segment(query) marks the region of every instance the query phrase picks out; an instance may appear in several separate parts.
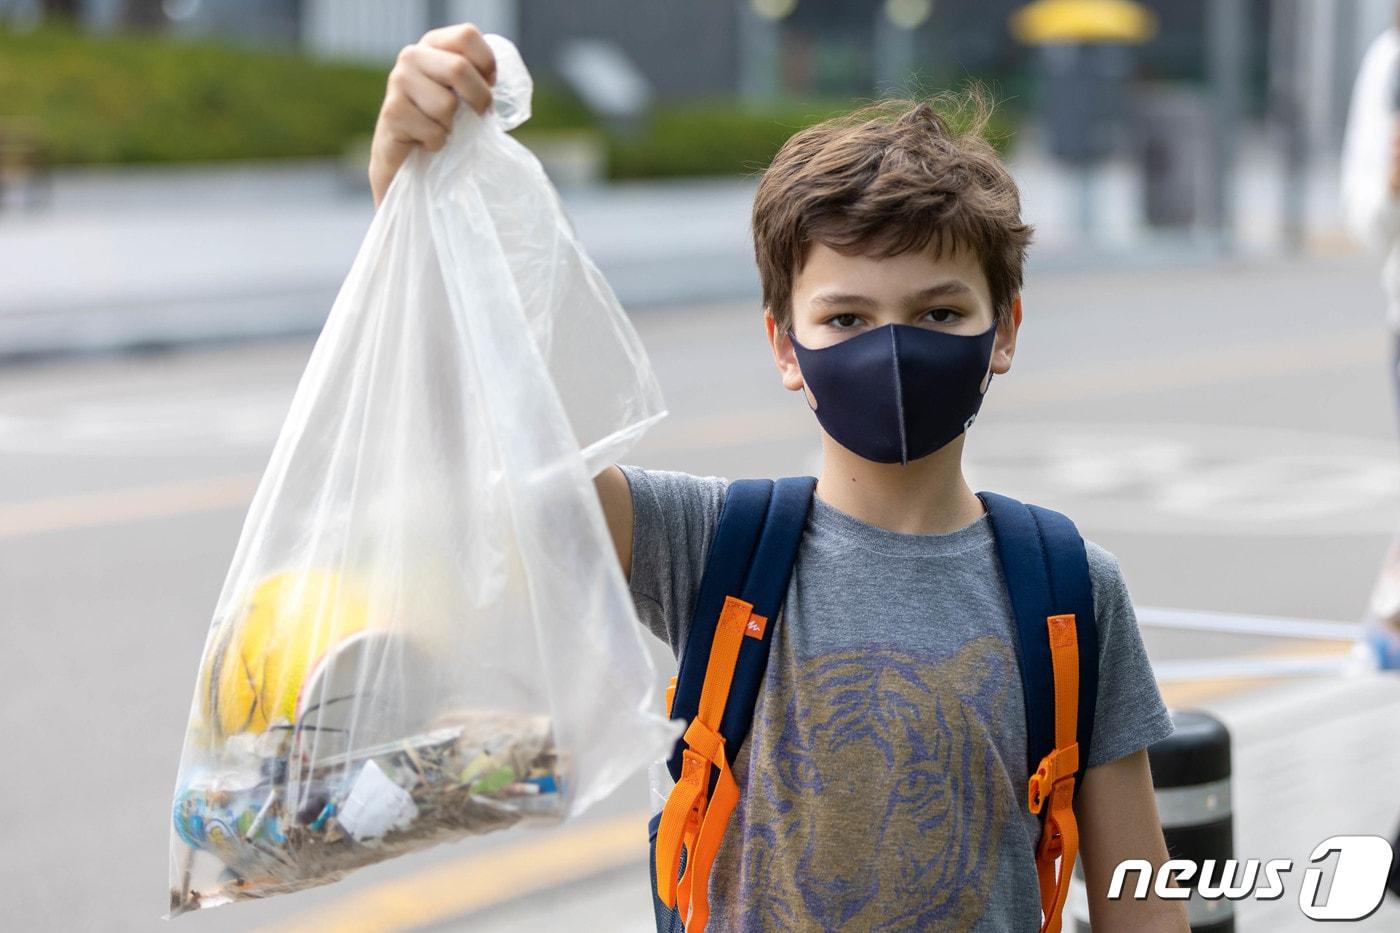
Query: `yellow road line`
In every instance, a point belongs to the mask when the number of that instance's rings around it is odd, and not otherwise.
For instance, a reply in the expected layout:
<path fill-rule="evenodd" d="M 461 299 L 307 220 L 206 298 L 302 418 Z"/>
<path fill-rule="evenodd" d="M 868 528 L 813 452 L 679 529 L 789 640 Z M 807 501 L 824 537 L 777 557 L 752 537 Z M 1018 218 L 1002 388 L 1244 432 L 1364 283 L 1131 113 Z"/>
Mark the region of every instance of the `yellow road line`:
<path fill-rule="evenodd" d="M 1069 371 L 1029 374 L 1019 379 L 1009 374 L 1000 386 L 1014 409 L 1035 408 L 1106 397 L 1111 393 L 1146 392 L 1238 382 L 1247 379 L 1373 363 L 1386 359 L 1391 350 L 1381 335 L 1369 332 L 1323 337 L 1278 340 L 1247 347 L 1226 347 L 1156 360 L 1128 360 Z"/>
<path fill-rule="evenodd" d="M 340 899 L 332 906 L 319 908 L 289 922 L 267 928 L 268 933 L 320 933 L 323 929 L 342 933 L 373 933 L 411 929 L 437 923 L 633 864 L 644 878 L 648 859 L 645 814 L 633 813 L 534 833 L 509 844 L 474 853 L 427 868 L 408 877 L 378 884 Z"/>
<path fill-rule="evenodd" d="M 175 515 L 246 507 L 256 488 L 259 474 L 234 474 L 195 480 L 44 498 L 23 502 L 0 503 L 0 539 L 102 526 Z"/>
<path fill-rule="evenodd" d="M 1231 679 L 1221 678 L 1164 684 L 1160 688 L 1164 699 L 1169 706 L 1180 708 L 1198 705 L 1248 692 L 1261 691 L 1298 678 L 1253 677 Z M 1305 656 L 1330 656 L 1343 657 L 1351 652 L 1353 645 L 1348 642 L 1320 642 L 1299 647 L 1284 647 L 1245 653 L 1244 657 L 1261 659 Z"/>

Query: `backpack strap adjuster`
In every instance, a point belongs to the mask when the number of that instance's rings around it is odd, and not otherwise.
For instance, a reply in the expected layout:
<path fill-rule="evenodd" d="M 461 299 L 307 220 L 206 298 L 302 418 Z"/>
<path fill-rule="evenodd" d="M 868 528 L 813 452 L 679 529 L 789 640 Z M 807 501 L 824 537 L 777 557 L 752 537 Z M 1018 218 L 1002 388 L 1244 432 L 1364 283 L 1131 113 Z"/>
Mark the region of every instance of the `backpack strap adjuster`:
<path fill-rule="evenodd" d="M 725 738 L 698 717 L 691 721 L 683 736 L 686 747 L 683 756 L 696 756 L 704 763 L 714 763 L 717 767 L 724 752 Z"/>
<path fill-rule="evenodd" d="M 1075 776 L 1079 769 L 1078 743 L 1076 742 L 1064 748 L 1056 748 L 1042 758 L 1036 773 L 1028 779 L 1028 807 L 1031 813 L 1040 814 L 1045 804 L 1051 797 L 1053 789 L 1063 781 L 1070 781 L 1069 787 L 1072 791 Z"/>

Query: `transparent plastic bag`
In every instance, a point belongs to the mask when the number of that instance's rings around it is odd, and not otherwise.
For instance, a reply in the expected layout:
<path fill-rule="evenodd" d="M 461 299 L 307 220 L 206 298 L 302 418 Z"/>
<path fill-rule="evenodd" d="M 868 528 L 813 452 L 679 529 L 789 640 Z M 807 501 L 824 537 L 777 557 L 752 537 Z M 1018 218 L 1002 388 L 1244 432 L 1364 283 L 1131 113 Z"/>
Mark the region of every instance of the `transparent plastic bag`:
<path fill-rule="evenodd" d="M 461 106 L 448 145 L 437 154 L 415 151 L 387 191 L 313 352 L 245 523 L 207 638 L 176 786 L 170 859 L 171 913 L 326 883 L 362 865 L 447 840 L 527 822 L 553 822 L 582 811 L 671 746 L 676 729 L 659 714 L 656 678 L 591 479 L 664 414 L 659 390 L 639 340 L 604 280 L 582 251 L 537 160 L 505 132 L 528 118 L 531 82 L 512 44 L 490 36 L 499 67 L 494 109 L 483 118 Z"/>

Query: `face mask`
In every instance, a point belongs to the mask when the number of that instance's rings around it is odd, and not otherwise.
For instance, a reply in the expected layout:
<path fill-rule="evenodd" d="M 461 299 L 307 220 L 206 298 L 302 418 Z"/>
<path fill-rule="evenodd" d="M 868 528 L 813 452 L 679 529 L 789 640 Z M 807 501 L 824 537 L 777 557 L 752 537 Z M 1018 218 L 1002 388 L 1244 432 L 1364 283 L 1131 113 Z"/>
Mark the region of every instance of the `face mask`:
<path fill-rule="evenodd" d="M 965 336 L 908 325 L 889 324 L 822 349 L 807 349 L 791 338 L 804 381 L 816 401 L 815 414 L 820 424 L 837 442 L 863 458 L 879 463 L 905 463 L 935 452 L 963 433 L 973 422 L 983 400 L 982 380 L 987 374 L 996 334 L 995 324 L 980 335 Z"/>

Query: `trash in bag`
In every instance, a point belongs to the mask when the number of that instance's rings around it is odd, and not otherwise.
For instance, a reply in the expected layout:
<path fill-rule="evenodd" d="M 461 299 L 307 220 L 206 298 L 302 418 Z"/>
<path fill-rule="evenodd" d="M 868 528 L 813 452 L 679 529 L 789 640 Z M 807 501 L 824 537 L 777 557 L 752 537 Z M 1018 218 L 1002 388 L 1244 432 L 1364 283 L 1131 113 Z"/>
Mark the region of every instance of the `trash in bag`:
<path fill-rule="evenodd" d="M 435 154 L 415 150 L 387 191 L 316 344 L 244 526 L 206 641 L 174 796 L 170 867 L 171 913 L 325 884 L 358 867 L 439 842 L 525 823 L 551 823 L 579 813 L 671 746 L 675 728 L 658 713 L 657 680 L 591 479 L 664 414 L 660 392 L 638 338 L 605 281 L 580 247 L 539 162 L 506 132 L 528 118 L 531 81 L 513 45 L 490 35 L 498 69 L 494 108 L 483 117 L 461 106 L 447 147 Z"/>

